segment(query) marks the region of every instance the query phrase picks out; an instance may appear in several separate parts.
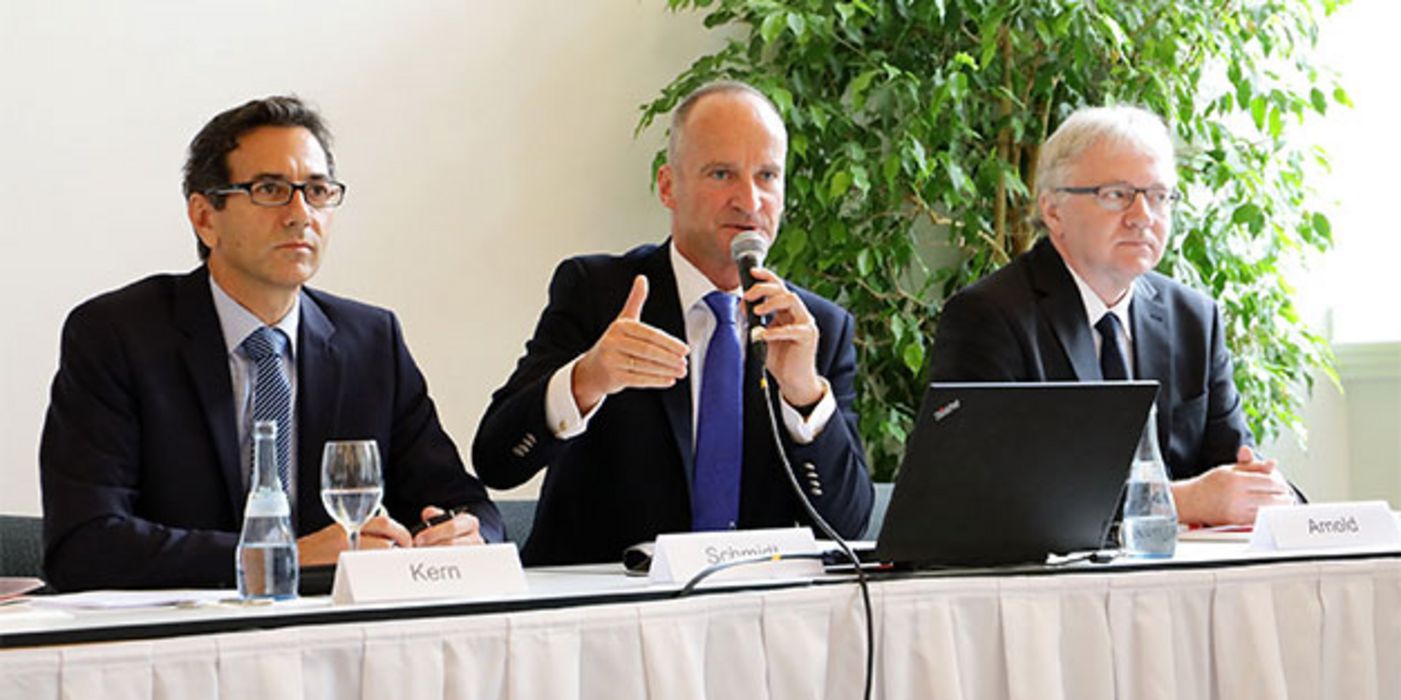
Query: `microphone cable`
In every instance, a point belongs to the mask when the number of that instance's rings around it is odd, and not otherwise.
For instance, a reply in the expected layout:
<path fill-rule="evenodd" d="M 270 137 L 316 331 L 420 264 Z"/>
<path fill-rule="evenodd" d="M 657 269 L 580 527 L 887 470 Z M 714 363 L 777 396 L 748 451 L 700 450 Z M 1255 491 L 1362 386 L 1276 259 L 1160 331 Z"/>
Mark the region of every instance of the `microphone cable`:
<path fill-rule="evenodd" d="M 780 553 L 733 559 L 717 563 L 709 566 L 692 576 L 678 593 L 678 597 L 684 597 L 693 593 L 700 583 L 711 576 L 732 568 L 753 564 L 772 563 L 776 562 L 808 559 L 823 560 L 825 555 L 818 553 Z"/>
<path fill-rule="evenodd" d="M 874 640 L 873 617 L 867 576 L 858 557 L 843 537 L 836 532 L 817 511 L 803 490 L 783 446 L 778 426 L 778 421 L 774 408 L 774 402 L 781 399 L 776 395 L 769 381 L 769 373 L 766 367 L 761 375 L 759 386 L 767 412 L 768 420 L 777 453 L 783 465 L 783 471 L 797 499 L 815 526 L 826 536 L 835 543 L 853 565 L 863 604 L 865 627 L 865 665 L 863 698 L 870 700 L 872 692 L 874 661 Z M 834 421 L 842 419 L 839 413 L 833 416 Z"/>
<path fill-rule="evenodd" d="M 872 696 L 874 661 L 874 639 L 873 616 L 869 590 L 869 582 L 858 557 L 843 537 L 834 530 L 817 511 L 803 491 L 784 448 L 779 431 L 777 417 L 772 402 L 782 399 L 772 392 L 766 368 L 760 378 L 759 388 L 762 393 L 772 437 L 783 467 L 783 471 L 797 499 L 812 522 L 822 533 L 837 545 L 845 557 L 853 564 L 863 605 L 865 628 L 864 699 L 869 700 Z M 824 559 L 823 553 L 802 553 L 784 554 L 780 553 L 726 561 L 712 565 L 695 574 L 679 591 L 678 597 L 690 596 L 702 581 L 717 573 L 744 565 L 799 559 Z"/>

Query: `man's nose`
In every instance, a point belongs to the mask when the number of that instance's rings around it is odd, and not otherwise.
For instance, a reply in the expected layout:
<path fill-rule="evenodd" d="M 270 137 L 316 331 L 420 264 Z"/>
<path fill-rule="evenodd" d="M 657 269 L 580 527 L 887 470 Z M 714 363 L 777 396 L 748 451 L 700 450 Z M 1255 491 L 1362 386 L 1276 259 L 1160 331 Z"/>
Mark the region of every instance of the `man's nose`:
<path fill-rule="evenodd" d="M 1136 191 L 1124 213 L 1125 221 L 1132 225 L 1143 226 L 1150 225 L 1160 213 L 1154 211 L 1150 204 L 1147 192 Z"/>
<path fill-rule="evenodd" d="M 749 213 L 758 211 L 761 194 L 755 182 L 751 179 L 742 179 L 736 183 L 732 196 L 732 205 L 736 208 Z"/>
<path fill-rule="evenodd" d="M 286 222 L 290 226 L 303 226 L 311 217 L 312 209 L 305 197 L 305 190 L 297 189 L 292 192 L 291 198 L 284 207 Z"/>

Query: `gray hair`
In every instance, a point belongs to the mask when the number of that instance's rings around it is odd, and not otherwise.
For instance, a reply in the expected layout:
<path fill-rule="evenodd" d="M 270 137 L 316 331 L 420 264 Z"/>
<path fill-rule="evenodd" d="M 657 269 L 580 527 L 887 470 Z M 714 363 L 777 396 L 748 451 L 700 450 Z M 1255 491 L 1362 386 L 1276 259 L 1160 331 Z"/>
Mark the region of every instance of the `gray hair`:
<path fill-rule="evenodd" d="M 782 116 L 775 104 L 762 91 L 747 83 L 731 80 L 719 80 L 706 83 L 685 96 L 673 111 L 669 126 L 669 138 L 667 152 L 668 163 L 676 162 L 682 136 L 690 113 L 703 98 L 715 94 L 743 93 L 753 96 L 770 109 L 782 124 Z"/>
<path fill-rule="evenodd" d="M 1044 144 L 1039 155 L 1036 174 L 1036 200 L 1060 187 L 1065 186 L 1068 172 L 1076 161 L 1091 147 L 1102 141 L 1115 145 L 1129 145 L 1159 155 L 1170 161 L 1175 160 L 1175 149 L 1172 135 L 1164 121 L 1157 115 L 1143 108 L 1128 105 L 1079 108 L 1067 118 Z M 1039 206 L 1036 218 L 1039 223 Z"/>

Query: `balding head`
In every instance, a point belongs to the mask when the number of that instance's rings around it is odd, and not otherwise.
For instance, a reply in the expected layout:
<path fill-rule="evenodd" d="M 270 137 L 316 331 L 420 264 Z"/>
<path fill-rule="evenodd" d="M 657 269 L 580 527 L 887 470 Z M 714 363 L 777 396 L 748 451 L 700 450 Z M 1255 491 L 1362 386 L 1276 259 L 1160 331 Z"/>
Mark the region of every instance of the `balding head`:
<path fill-rule="evenodd" d="M 668 162 L 657 171 L 657 190 L 662 203 L 672 211 L 671 231 L 674 248 L 722 290 L 738 286 L 738 272 L 728 253 L 731 240 L 742 231 L 754 230 L 772 241 L 776 238 L 784 201 L 784 175 L 787 139 L 786 130 L 772 102 L 751 87 L 740 83 L 713 83 L 685 98 L 674 114 Z"/>
<path fill-rule="evenodd" d="M 708 83 L 693 91 L 683 98 L 672 113 L 669 127 L 668 162 L 675 162 L 679 156 L 679 151 L 688 119 L 698 103 L 709 96 L 742 94 L 751 97 L 760 105 L 766 108 L 779 128 L 783 133 L 786 147 L 786 129 L 777 108 L 765 94 L 747 83 L 736 81 L 723 80 Z"/>

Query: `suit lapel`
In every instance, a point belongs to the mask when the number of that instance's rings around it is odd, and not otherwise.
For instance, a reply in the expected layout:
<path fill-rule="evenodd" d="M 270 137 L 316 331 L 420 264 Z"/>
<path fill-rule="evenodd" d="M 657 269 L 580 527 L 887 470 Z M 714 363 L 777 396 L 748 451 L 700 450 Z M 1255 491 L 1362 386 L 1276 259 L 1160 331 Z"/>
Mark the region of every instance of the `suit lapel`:
<path fill-rule="evenodd" d="M 243 471 L 239 462 L 236 418 L 227 347 L 213 302 L 207 267 L 202 267 L 178 280 L 175 291 L 174 306 L 175 324 L 186 337 L 182 355 L 195 387 L 206 419 L 232 511 L 240 521 L 243 508 Z"/>
<path fill-rule="evenodd" d="M 1085 381 L 1103 379 L 1079 290 L 1064 263 L 1048 239 L 1044 237 L 1032 250 L 1031 270 L 1032 284 L 1040 296 L 1038 303 L 1042 316 L 1048 320 L 1071 365 L 1077 380 Z"/>
<path fill-rule="evenodd" d="M 1157 397 L 1159 444 L 1165 449 L 1168 444 L 1167 440 L 1171 417 L 1170 408 L 1172 404 L 1171 389 L 1174 345 L 1171 318 L 1156 287 L 1150 282 L 1147 276 L 1136 279 L 1134 297 L 1130 305 L 1130 313 L 1133 330 L 1133 343 L 1135 374 L 1136 378 L 1157 380 L 1160 385 Z"/>
<path fill-rule="evenodd" d="M 649 295 L 642 312 L 642 321 L 684 341 L 687 340 L 683 308 L 681 310 L 675 275 L 670 262 L 670 241 L 657 248 L 643 264 L 642 271 L 649 281 Z M 685 474 L 685 482 L 689 490 L 694 472 L 694 461 L 692 427 L 690 373 L 670 388 L 658 391 Z"/>
<path fill-rule="evenodd" d="M 299 513 L 313 513 L 322 508 L 319 495 L 321 453 L 325 442 L 331 436 L 336 419 L 340 414 L 342 393 L 339 389 L 341 376 L 340 359 L 331 341 L 336 328 L 308 293 L 302 291 L 300 302 L 299 342 L 297 352 L 297 379 L 298 493 L 296 498 Z"/>

